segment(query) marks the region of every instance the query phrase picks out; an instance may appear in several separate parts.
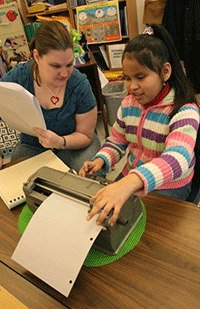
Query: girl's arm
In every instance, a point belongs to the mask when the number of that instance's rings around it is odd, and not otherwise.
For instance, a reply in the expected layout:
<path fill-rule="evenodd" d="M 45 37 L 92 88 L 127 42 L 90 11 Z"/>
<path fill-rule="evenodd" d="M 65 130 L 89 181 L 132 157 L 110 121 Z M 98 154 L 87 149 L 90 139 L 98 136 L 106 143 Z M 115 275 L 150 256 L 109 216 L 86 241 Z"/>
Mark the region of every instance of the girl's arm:
<path fill-rule="evenodd" d="M 111 210 L 114 209 L 110 224 L 112 227 L 116 222 L 120 211 L 123 205 L 130 196 L 134 192 L 143 188 L 144 184 L 140 177 L 136 174 L 132 173 L 124 177 L 120 180 L 109 185 L 98 191 L 92 198 L 95 201 L 91 210 L 86 219 L 89 220 L 96 214 L 101 210 L 102 210 L 97 220 L 97 225 L 100 225 L 106 217 Z"/>
<path fill-rule="evenodd" d="M 158 188 L 164 189 L 162 187 L 171 183 L 173 189 L 173 182 L 178 181 L 182 186 L 190 181 L 194 167 L 195 161 L 194 151 L 199 123 L 199 108 L 194 104 L 185 104 L 171 120 L 169 126 L 169 134 L 165 142 L 166 148 L 163 152 L 160 157 L 152 159 L 152 160 L 129 172 L 132 173 L 137 173 L 144 183 L 144 188 L 135 194 L 142 196 Z"/>
<path fill-rule="evenodd" d="M 117 118 L 112 128 L 112 134 L 107 138 L 106 138 L 105 142 L 100 150 L 97 154 L 93 159 L 99 158 L 99 157 L 103 159 L 104 161 L 104 166 L 103 168 L 105 173 L 109 173 L 110 169 L 114 168 L 115 164 L 120 161 L 120 160 L 125 154 L 129 143 L 126 139 L 126 135 L 125 134 L 126 130 L 126 126 L 123 119 L 122 115 L 122 111 L 123 107 L 121 106 L 118 111 L 117 116 Z M 122 103 L 126 100 L 126 97 Z"/>

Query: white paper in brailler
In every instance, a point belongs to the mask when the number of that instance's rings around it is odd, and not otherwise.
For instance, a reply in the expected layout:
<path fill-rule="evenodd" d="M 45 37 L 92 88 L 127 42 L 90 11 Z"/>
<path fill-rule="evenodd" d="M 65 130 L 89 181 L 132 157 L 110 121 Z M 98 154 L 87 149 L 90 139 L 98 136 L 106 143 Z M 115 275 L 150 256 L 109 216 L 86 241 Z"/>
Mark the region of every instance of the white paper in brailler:
<path fill-rule="evenodd" d="M 78 274 L 91 247 L 102 227 L 96 225 L 96 217 L 93 217 L 89 222 L 85 219 L 88 212 L 88 206 L 83 204 L 75 200 L 53 193 L 42 203 L 33 216 L 19 242 L 12 256 L 12 259 L 67 297 L 69 294 Z"/>

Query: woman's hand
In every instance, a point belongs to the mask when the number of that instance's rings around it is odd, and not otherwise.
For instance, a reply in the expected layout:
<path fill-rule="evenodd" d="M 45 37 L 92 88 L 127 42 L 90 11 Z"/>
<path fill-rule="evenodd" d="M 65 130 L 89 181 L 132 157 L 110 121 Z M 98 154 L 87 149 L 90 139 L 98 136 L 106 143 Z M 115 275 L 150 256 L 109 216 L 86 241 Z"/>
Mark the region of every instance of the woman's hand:
<path fill-rule="evenodd" d="M 114 210 L 110 223 L 111 227 L 115 224 L 118 217 L 121 209 L 123 205 L 130 196 L 133 193 L 142 188 L 144 184 L 140 177 L 137 174 L 133 173 L 126 176 L 117 182 L 104 187 L 95 194 L 92 198 L 95 201 L 91 210 L 86 219 L 88 221 L 96 214 L 101 210 L 102 210 L 97 220 L 97 225 L 100 225 L 104 220 L 112 209 Z"/>
<path fill-rule="evenodd" d="M 82 149 L 90 145 L 93 138 L 96 123 L 97 115 L 97 108 L 95 107 L 90 111 L 86 113 L 82 114 L 76 114 L 75 117 L 76 124 L 76 128 L 74 132 L 65 136 L 66 140 L 66 149 L 71 150 L 75 150 Z M 44 130 L 34 127 L 32 131 L 36 132 L 39 141 L 44 148 L 50 148 L 61 149 L 63 145 L 63 138 L 52 131 L 48 130 Z"/>
<path fill-rule="evenodd" d="M 63 145 L 63 138 L 55 133 L 49 130 L 44 130 L 37 128 L 34 127 L 33 130 L 37 135 L 39 141 L 44 148 L 50 148 L 61 149 Z"/>
<path fill-rule="evenodd" d="M 81 176 L 85 177 L 88 172 L 90 176 L 91 175 L 100 170 L 103 166 L 105 162 L 104 161 L 102 158 L 97 158 L 93 161 L 85 161 L 82 168 L 80 170 L 78 174 Z"/>

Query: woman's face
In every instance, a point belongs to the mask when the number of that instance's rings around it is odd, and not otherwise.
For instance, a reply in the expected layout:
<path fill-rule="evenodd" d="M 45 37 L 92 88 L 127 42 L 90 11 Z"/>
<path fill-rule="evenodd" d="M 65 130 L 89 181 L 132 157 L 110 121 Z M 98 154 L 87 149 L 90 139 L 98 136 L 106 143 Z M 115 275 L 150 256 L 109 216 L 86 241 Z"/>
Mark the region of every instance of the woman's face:
<path fill-rule="evenodd" d="M 143 105 L 150 102 L 162 91 L 163 87 L 163 83 L 167 81 L 171 73 L 171 67 L 169 63 L 163 66 L 162 75 L 162 79 L 159 74 L 151 70 L 146 67 L 139 64 L 137 60 L 124 57 L 122 65 L 123 67 L 123 72 L 125 77 L 125 81 L 128 92 L 133 96 L 138 103 Z"/>
<path fill-rule="evenodd" d="M 60 87 L 66 84 L 67 81 L 71 75 L 74 66 L 74 62 L 73 49 L 69 48 L 65 50 L 50 50 L 47 54 L 40 57 L 38 51 L 35 49 L 33 53 L 34 57 L 34 58 L 38 64 L 39 72 L 41 78 L 41 82 L 42 82 L 50 86 L 50 85 L 56 87 Z"/>

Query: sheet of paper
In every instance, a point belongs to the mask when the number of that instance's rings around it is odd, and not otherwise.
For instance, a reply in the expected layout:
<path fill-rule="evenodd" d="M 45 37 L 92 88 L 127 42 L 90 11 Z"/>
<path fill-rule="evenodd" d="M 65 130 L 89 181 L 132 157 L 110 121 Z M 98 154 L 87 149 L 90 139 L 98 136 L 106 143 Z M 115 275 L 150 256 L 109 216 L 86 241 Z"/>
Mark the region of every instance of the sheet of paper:
<path fill-rule="evenodd" d="M 0 103 L 1 117 L 6 123 L 10 129 L 14 129 L 19 131 L 31 135 L 36 136 L 36 133 L 31 128 L 36 127 L 46 130 L 46 125 L 43 116 L 42 112 L 41 107 L 36 97 L 33 95 L 23 87 L 15 83 L 9 82 L 0 82 Z"/>
<path fill-rule="evenodd" d="M 69 294 L 78 274 L 91 247 L 99 233 L 102 227 L 96 225 L 96 218 L 94 217 L 89 222 L 85 219 L 88 212 L 88 206 L 75 200 L 53 193 L 42 203 L 31 219 L 15 250 L 12 256 L 12 259 L 67 297 Z"/>
<path fill-rule="evenodd" d="M 97 67 L 100 81 L 101 85 L 101 89 L 107 84 L 110 82 L 108 80 L 103 73 L 99 68 L 100 67 Z"/>
<path fill-rule="evenodd" d="M 121 61 L 124 49 L 125 49 L 125 44 L 113 44 L 115 45 L 110 44 L 109 46 L 108 44 L 108 50 L 110 61 L 111 70 L 112 69 L 122 69 L 122 61 Z"/>
<path fill-rule="evenodd" d="M 69 172 L 69 167 L 50 150 L 44 152 L 28 159 L 19 163 L 6 168 L 0 171 L 0 195 L 9 209 L 17 206 L 25 201 L 25 195 L 23 189 L 23 183 L 25 183 L 29 177 L 41 167 L 46 166 L 65 172 Z"/>
<path fill-rule="evenodd" d="M 107 56 L 106 51 L 105 45 L 100 45 L 99 48 L 103 56 L 108 67 L 109 67 L 109 64 Z"/>

